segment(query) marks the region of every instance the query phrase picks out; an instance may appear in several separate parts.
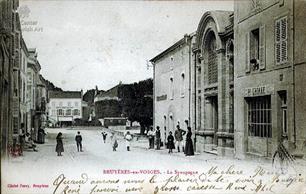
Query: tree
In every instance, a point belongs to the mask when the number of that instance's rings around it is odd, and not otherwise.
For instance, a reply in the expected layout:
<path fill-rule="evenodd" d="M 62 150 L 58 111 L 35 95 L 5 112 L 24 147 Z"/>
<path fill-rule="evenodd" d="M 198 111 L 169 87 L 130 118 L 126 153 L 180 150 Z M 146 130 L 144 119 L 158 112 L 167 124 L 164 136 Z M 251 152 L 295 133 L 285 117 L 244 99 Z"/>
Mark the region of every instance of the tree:
<path fill-rule="evenodd" d="M 151 79 L 146 79 L 148 80 L 141 81 L 137 83 L 129 84 L 122 85 L 119 90 L 119 96 L 121 100 L 120 102 L 122 109 L 122 113 L 132 122 L 136 121 L 140 123 L 141 128 L 140 133 L 143 134 L 148 127 L 153 124 L 153 101 L 152 97 L 153 91 L 153 80 Z"/>

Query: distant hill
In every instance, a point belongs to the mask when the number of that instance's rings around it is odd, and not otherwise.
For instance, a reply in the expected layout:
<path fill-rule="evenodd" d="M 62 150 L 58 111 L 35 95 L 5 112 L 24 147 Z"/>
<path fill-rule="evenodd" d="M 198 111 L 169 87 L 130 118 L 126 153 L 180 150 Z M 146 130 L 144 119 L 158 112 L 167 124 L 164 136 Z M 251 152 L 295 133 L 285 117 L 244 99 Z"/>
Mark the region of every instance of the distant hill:
<path fill-rule="evenodd" d="M 48 91 L 64 91 L 62 89 L 56 86 L 50 81 L 46 79 L 42 76 L 41 77 L 43 81 L 44 81 Z"/>

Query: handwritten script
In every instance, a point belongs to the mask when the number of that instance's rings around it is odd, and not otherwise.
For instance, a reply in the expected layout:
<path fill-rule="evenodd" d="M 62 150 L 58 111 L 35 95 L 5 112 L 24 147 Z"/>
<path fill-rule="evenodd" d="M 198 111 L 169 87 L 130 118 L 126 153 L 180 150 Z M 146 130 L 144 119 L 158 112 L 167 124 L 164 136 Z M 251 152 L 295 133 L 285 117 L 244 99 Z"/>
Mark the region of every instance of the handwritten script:
<path fill-rule="evenodd" d="M 236 166 L 232 165 L 225 167 L 213 166 L 207 171 L 191 174 L 178 174 L 174 173 L 170 170 L 158 174 L 138 176 L 124 175 L 113 178 L 102 178 L 90 177 L 90 174 L 82 173 L 77 177 L 69 177 L 63 174 L 58 175 L 52 183 L 54 188 L 53 194 L 76 194 L 87 193 L 91 194 L 108 193 L 152 193 L 156 194 L 161 193 L 281 193 L 286 193 L 286 191 L 294 192 L 295 191 L 299 193 L 305 191 L 305 175 L 296 173 L 281 173 L 267 170 L 260 166 L 259 166 L 252 170 L 245 172 Z"/>

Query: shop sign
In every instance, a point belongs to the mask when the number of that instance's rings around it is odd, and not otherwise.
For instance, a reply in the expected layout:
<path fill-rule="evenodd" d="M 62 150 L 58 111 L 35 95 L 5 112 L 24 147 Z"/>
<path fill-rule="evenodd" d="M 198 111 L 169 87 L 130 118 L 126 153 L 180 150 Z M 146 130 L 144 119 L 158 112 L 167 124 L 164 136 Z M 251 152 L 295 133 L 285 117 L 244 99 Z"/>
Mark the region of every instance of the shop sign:
<path fill-rule="evenodd" d="M 263 85 L 265 86 L 260 86 L 256 87 L 246 88 L 244 92 L 245 92 L 244 96 L 247 97 L 260 96 L 269 95 L 273 94 L 274 89 L 273 86 L 269 85 Z"/>
<path fill-rule="evenodd" d="M 165 93 L 164 95 L 158 96 L 156 97 L 157 101 L 162 101 L 167 99 L 167 95 Z"/>

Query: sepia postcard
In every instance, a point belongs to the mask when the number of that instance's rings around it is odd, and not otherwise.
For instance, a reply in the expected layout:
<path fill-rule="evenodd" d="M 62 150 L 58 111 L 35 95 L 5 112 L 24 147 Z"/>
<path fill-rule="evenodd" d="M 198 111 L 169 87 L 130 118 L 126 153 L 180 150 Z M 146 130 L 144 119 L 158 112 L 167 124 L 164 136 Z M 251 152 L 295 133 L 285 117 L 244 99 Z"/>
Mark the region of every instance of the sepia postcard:
<path fill-rule="evenodd" d="M 205 194 L 237 194 L 306 194 L 306 40 L 306 0 L 94 0 L 0 0 L 0 115 L 1 147 L 1 194 L 8 194 Z"/>

